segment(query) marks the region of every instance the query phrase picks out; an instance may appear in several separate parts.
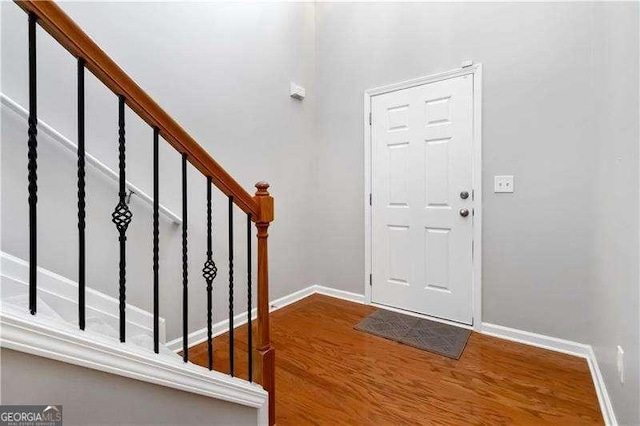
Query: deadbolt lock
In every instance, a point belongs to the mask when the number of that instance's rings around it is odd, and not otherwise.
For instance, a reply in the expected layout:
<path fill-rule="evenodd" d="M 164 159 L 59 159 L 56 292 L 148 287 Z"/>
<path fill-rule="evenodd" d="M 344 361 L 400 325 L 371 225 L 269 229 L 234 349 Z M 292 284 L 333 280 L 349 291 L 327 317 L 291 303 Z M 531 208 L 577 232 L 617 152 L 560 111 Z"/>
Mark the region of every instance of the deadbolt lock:
<path fill-rule="evenodd" d="M 469 193 L 466 191 L 462 191 L 460 194 L 460 198 L 463 199 L 467 199 L 469 197 Z"/>

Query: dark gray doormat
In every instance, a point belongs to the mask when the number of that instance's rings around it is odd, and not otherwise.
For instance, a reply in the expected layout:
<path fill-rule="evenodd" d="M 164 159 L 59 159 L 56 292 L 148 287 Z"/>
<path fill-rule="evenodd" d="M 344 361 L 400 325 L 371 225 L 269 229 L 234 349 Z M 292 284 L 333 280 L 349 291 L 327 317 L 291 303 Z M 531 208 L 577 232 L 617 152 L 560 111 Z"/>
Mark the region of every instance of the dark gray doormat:
<path fill-rule="evenodd" d="M 417 348 L 435 353 L 456 360 L 460 358 L 472 331 L 466 329 L 438 322 L 385 310 L 379 309 L 364 319 L 353 328 Z"/>

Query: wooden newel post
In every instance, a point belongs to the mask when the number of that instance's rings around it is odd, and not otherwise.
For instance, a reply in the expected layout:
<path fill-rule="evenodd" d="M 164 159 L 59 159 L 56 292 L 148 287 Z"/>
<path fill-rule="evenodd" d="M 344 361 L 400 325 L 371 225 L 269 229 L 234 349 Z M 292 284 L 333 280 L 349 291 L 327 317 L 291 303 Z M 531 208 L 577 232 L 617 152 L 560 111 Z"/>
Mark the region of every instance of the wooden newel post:
<path fill-rule="evenodd" d="M 254 199 L 259 207 L 259 216 L 256 221 L 258 243 L 257 288 L 258 297 L 257 304 L 257 332 L 258 340 L 255 351 L 255 367 L 258 381 L 269 394 L 269 425 L 275 425 L 275 349 L 271 346 L 269 312 L 268 256 L 268 227 L 274 219 L 274 200 L 268 192 L 269 184 L 265 182 L 260 182 L 255 185 L 257 189 Z"/>

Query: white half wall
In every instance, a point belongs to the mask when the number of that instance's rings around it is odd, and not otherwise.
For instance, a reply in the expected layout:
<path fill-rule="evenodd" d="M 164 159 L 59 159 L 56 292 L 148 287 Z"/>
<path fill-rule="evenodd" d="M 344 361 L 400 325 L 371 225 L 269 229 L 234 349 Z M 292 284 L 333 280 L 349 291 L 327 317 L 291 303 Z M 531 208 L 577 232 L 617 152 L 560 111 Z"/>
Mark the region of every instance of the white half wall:
<path fill-rule="evenodd" d="M 1 390 L 4 404 L 34 404 L 53 403 L 63 405 L 63 419 L 65 425 L 114 424 L 166 424 L 201 425 L 205 421 L 211 425 L 263 425 L 257 419 L 257 409 L 142 381 L 90 369 L 63 362 L 2 348 L 0 354 L 2 359 L 3 375 Z"/>

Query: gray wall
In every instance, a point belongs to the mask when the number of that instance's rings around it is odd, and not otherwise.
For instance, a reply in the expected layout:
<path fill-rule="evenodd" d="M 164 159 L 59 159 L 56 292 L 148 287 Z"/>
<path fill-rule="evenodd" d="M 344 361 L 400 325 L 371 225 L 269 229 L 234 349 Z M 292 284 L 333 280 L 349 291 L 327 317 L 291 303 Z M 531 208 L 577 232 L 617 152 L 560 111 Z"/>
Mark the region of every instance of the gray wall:
<path fill-rule="evenodd" d="M 591 302 L 587 289 L 592 279 L 589 269 L 593 248 L 590 226 L 593 218 L 595 147 L 591 72 L 580 67 L 591 63 L 591 5 L 550 3 L 430 4 L 318 4 L 317 30 L 319 166 L 323 191 L 318 228 L 322 230 L 317 257 L 326 262 L 321 270 L 321 283 L 354 292 L 363 293 L 364 241 L 363 209 L 364 185 L 363 162 L 362 95 L 366 89 L 459 67 L 465 58 L 483 63 L 483 181 L 484 213 L 483 232 L 483 321 L 580 341 L 588 339 L 588 317 L 576 314 Z M 515 174 L 515 194 L 493 194 L 493 175 Z"/>
<path fill-rule="evenodd" d="M 310 253 L 305 233 L 311 206 L 306 200 L 312 179 L 311 154 L 314 125 L 314 4 L 252 4 L 194 3 L 186 7 L 180 3 L 61 3 L 62 8 L 252 194 L 257 180 L 269 180 L 276 200 L 276 221 L 271 228 L 271 298 L 278 298 L 313 283 L 310 268 Z M 39 158 L 39 265 L 73 279 L 77 279 L 76 171 L 74 155 L 64 151 L 41 135 Z M 2 249 L 26 259 L 28 237 L 26 178 L 26 123 L 2 109 Z M 109 217 L 117 201 L 117 185 L 89 169 L 87 188 L 88 285 L 113 296 L 117 294 L 118 235 Z M 38 62 L 39 117 L 75 142 L 76 138 L 76 61 L 42 30 L 38 31 Z M 189 224 L 190 330 L 205 327 L 205 285 L 201 272 L 206 256 L 205 178 L 192 169 L 189 174 Z M 134 217 L 128 232 L 128 302 L 149 310 L 152 304 L 152 211 L 134 198 L 131 207 Z M 2 92 L 27 107 L 27 16 L 12 2 L 2 2 Z M 87 151 L 117 170 L 117 99 L 92 76 L 87 76 Z M 167 318 L 168 339 L 179 337 L 181 328 L 181 230 L 160 216 L 161 314 Z M 129 110 L 127 114 L 127 179 L 152 195 L 152 130 Z M 214 284 L 214 321 L 227 317 L 227 199 L 214 190 L 214 257 L 220 272 Z M 160 201 L 180 215 L 180 155 L 161 141 Z M 238 209 L 235 214 L 236 312 L 246 311 L 246 216 Z M 289 81 L 294 81 L 306 87 L 310 96 L 302 103 L 289 98 Z"/>
<path fill-rule="evenodd" d="M 594 10 L 595 33 L 594 54 L 594 86 L 596 99 L 597 151 L 596 219 L 594 224 L 596 253 L 594 265 L 593 324 L 591 338 L 608 390 L 614 401 L 618 420 L 623 424 L 640 424 L 639 389 L 640 368 L 638 313 L 639 294 L 638 205 L 638 142 L 640 138 L 638 123 L 640 112 L 638 104 L 639 84 L 639 28 L 638 21 L 639 9 L 636 5 L 598 5 Z M 616 368 L 616 348 L 618 344 L 625 350 L 625 383 L 620 385 Z"/>
<path fill-rule="evenodd" d="M 6 349 L 1 349 L 0 354 L 0 367 L 2 371 L 0 394 L 0 404 L 12 404 L 63 405 L 63 420 L 65 425 L 138 425 L 153 424 L 182 425 L 256 425 L 258 410 L 251 408 L 144 382 Z"/>
<path fill-rule="evenodd" d="M 363 293 L 364 243 L 363 203 L 364 191 L 363 163 L 362 94 L 366 89 L 459 67 L 464 59 L 483 63 L 483 321 L 595 345 L 621 422 L 639 424 L 638 409 L 638 164 L 637 160 L 638 74 L 638 8 L 635 4 L 548 3 L 317 4 L 317 145 L 318 190 L 316 250 L 317 272 L 321 284 L 358 293 Z M 493 175 L 515 174 L 515 194 L 493 194 Z M 620 343 L 627 351 L 625 387 L 619 386 L 615 377 L 615 348 Z"/>

